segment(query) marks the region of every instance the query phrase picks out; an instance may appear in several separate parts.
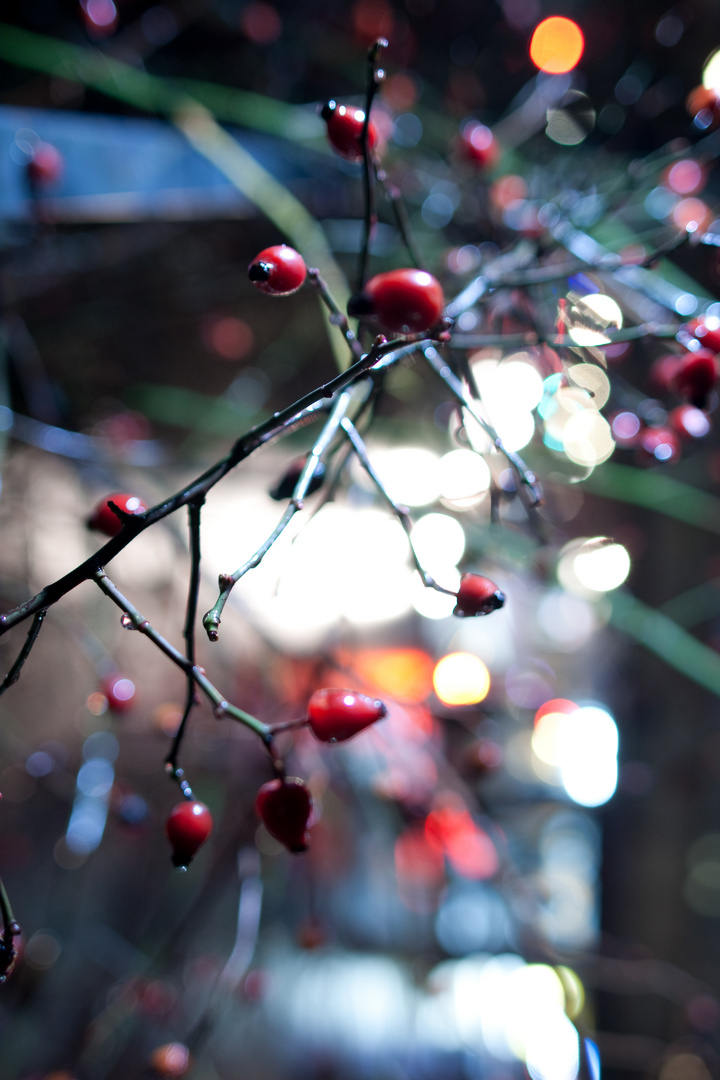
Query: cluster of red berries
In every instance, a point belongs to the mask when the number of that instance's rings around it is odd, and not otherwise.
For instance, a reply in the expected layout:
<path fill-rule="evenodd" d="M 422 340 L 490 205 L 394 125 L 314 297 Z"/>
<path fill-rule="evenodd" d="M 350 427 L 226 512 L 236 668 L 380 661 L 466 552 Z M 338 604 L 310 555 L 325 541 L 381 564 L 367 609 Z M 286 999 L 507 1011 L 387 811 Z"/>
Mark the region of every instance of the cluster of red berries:
<path fill-rule="evenodd" d="M 426 271 L 412 268 L 404 268 L 378 274 L 367 282 L 361 292 L 353 295 L 348 304 L 348 314 L 369 319 L 377 323 L 382 329 L 401 334 L 425 333 L 437 325 L 441 318 L 445 303 L 442 287 L 435 277 Z M 303 257 L 288 245 L 275 245 L 261 251 L 249 265 L 248 276 L 255 286 L 268 295 L 287 296 L 297 291 L 305 281 L 307 270 Z"/>
<path fill-rule="evenodd" d="M 308 828 L 313 808 L 310 790 L 302 779 L 282 776 L 262 784 L 256 799 L 256 812 L 270 834 L 292 852 L 301 852 L 307 849 L 309 842 Z M 386 715 L 386 708 L 383 702 L 351 689 L 326 688 L 316 691 L 310 698 L 307 709 L 307 723 L 316 738 L 327 743 L 346 741 Z M 166 831 L 173 850 L 172 859 L 176 866 L 185 868 L 212 832 L 213 818 L 207 806 L 197 800 L 184 800 L 174 807 L 166 821 Z"/>

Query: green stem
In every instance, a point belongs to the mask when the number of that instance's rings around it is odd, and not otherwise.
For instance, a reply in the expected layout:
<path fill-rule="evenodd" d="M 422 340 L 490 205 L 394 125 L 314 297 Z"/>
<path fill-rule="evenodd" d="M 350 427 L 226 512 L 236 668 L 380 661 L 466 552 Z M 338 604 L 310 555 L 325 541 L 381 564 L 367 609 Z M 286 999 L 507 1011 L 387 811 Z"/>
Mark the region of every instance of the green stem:
<path fill-rule="evenodd" d="M 611 595 L 611 622 L 618 629 L 632 637 L 646 648 L 657 655 L 670 666 L 715 695 L 720 696 L 720 659 L 716 651 L 701 643 L 667 616 L 645 604 L 627 592 L 617 592 Z"/>
<path fill-rule="evenodd" d="M 582 482 L 584 487 L 595 495 L 622 501 L 653 510 L 720 536 L 720 499 L 671 477 L 660 471 L 645 470 L 613 462 L 606 462 L 592 472 L 590 476 Z"/>

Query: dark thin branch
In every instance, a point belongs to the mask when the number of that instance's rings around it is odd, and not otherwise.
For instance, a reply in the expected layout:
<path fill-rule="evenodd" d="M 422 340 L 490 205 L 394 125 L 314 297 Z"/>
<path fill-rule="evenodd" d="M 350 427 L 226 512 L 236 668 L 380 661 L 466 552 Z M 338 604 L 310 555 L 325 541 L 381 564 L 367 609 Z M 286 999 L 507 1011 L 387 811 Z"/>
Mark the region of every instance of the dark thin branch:
<path fill-rule="evenodd" d="M 185 654 L 188 661 L 195 666 L 195 631 L 200 575 L 200 528 L 202 500 L 188 505 L 188 518 L 190 545 L 190 576 L 184 629 L 183 634 L 186 644 Z M 193 794 L 177 765 L 177 759 L 190 713 L 197 702 L 195 683 L 192 674 L 188 672 L 185 704 L 182 718 L 174 739 L 171 750 L 166 760 L 166 765 L 173 778 L 179 781 L 183 793 L 189 798 L 193 798 Z"/>
<path fill-rule="evenodd" d="M 363 158 L 364 235 L 359 261 L 357 291 L 360 292 L 365 284 L 370 244 L 377 220 L 371 156 L 368 140 L 371 108 L 379 83 L 384 76 L 384 72 L 377 68 L 377 58 L 380 51 L 388 45 L 388 41 L 381 37 L 371 47 L 368 54 L 368 66 L 364 121 L 361 138 Z"/>
<path fill-rule="evenodd" d="M 0 687 L 0 694 L 4 693 L 7 689 L 16 683 L 20 677 L 21 671 L 37 639 L 44 620 L 47 613 L 46 609 L 42 609 L 36 613 L 21 650 L 15 662 Z"/>
<path fill-rule="evenodd" d="M 397 516 L 406 534 L 415 567 L 425 587 L 433 589 L 442 593 L 455 596 L 455 592 L 440 586 L 421 564 L 412 540 L 412 524 L 408 510 L 393 500 L 374 468 L 367 452 L 365 444 L 354 425 L 349 419 L 344 418 L 341 425 L 351 444 L 358 459 L 378 490 Z"/>
<path fill-rule="evenodd" d="M 448 365 L 442 361 L 433 347 L 428 347 L 421 350 L 429 365 L 444 382 L 455 398 L 480 426 L 492 442 L 496 450 L 503 454 L 520 481 L 521 489 L 523 485 L 531 495 L 528 509 L 532 510 L 542 504 L 542 492 L 536 476 L 516 453 L 507 449 L 491 424 L 480 416 L 474 404 L 465 392 L 462 383 L 452 371 Z"/>
<path fill-rule="evenodd" d="M 135 628 L 146 636 L 174 663 L 189 675 L 213 704 L 216 716 L 221 717 L 226 715 L 248 727 L 261 737 L 266 746 L 270 738 L 270 731 L 267 725 L 227 701 L 220 692 L 210 681 L 204 671 L 195 665 L 160 634 L 120 592 L 101 568 L 93 576 L 97 585 L 119 608 L 129 616 Z"/>
<path fill-rule="evenodd" d="M 312 285 L 319 291 L 321 299 L 330 312 L 330 322 L 338 326 L 345 338 L 347 343 L 356 359 L 361 359 L 363 355 L 363 349 L 350 327 L 347 319 L 330 292 L 326 283 L 317 268 L 308 268 L 308 276 Z"/>
<path fill-rule="evenodd" d="M 401 341 L 393 341 L 374 348 L 344 372 L 313 390 L 285 409 L 272 415 L 237 440 L 228 454 L 174 495 L 126 523 L 120 532 L 95 553 L 68 573 L 45 587 L 37 594 L 0 616 L 0 636 L 22 621 L 51 606 L 84 581 L 92 579 L 100 569 L 125 548 L 145 529 L 205 495 L 236 466 L 257 449 L 284 434 L 298 424 L 313 418 L 314 414 L 326 406 L 326 400 L 338 391 L 358 381 L 365 372 L 381 361 L 388 367 L 417 347 Z"/>
<path fill-rule="evenodd" d="M 324 463 L 331 450 L 341 423 L 350 408 L 363 406 L 373 390 L 373 379 L 367 378 L 352 390 L 346 390 L 337 396 L 330 414 L 312 450 L 307 458 L 296 484 L 289 504 L 275 529 L 249 559 L 232 574 L 222 574 L 219 579 L 220 593 L 214 606 L 203 616 L 203 625 L 211 641 L 217 641 L 222 612 L 234 586 L 246 573 L 257 566 L 284 531 L 296 513 L 301 510 L 318 464 Z"/>
<path fill-rule="evenodd" d="M 400 191 L 388 178 L 386 172 L 375 162 L 375 178 L 383 190 L 386 197 L 390 203 L 395 217 L 397 227 L 412 262 L 414 266 L 420 269 L 426 269 L 424 260 L 413 235 L 406 207 Z"/>

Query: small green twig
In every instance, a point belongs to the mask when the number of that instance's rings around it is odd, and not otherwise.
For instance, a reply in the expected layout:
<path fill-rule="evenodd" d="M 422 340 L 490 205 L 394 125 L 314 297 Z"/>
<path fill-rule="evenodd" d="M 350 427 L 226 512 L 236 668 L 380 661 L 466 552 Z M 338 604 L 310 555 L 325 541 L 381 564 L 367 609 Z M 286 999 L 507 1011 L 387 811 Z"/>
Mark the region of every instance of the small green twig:
<path fill-rule="evenodd" d="M 358 360 L 364 355 L 364 351 L 349 325 L 347 318 L 338 305 L 317 268 L 308 268 L 308 276 L 312 285 L 318 290 L 321 299 L 330 312 L 330 322 L 338 327 L 341 331 L 356 360 Z"/>

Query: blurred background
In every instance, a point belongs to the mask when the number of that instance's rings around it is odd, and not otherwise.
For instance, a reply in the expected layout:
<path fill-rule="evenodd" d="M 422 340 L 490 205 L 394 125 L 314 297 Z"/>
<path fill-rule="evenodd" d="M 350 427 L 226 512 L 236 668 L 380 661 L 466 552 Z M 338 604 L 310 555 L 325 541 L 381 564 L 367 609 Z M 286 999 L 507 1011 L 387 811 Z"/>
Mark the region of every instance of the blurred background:
<path fill-rule="evenodd" d="M 301 716 L 316 687 L 353 685 L 388 702 L 389 718 L 342 747 L 323 747 L 304 731 L 282 737 L 289 773 L 306 778 L 317 806 L 309 853 L 292 857 L 257 823 L 254 795 L 273 772 L 257 738 L 199 705 L 180 758 L 216 829 L 185 875 L 172 868 L 163 823 L 179 794 L 162 769 L 183 706 L 184 678 L 88 583 L 53 607 L 19 683 L 0 700 L 0 870 L 23 931 L 23 957 L 0 994 L 0 1074 L 8 1080 L 178 1075 L 152 1053 L 171 1041 L 190 1046 L 195 1080 L 477 1078 L 702 1080 L 717 1075 L 720 1028 L 720 686 L 717 395 L 688 404 L 662 364 L 703 342 L 688 321 L 703 314 L 716 334 L 720 280 L 715 79 L 702 76 L 720 37 L 720 9 L 710 0 L 681 3 L 520 0 L 357 0 L 353 3 L 186 0 L 41 0 L 3 6 L 0 34 L 0 346 L 0 590 L 4 611 L 71 569 L 102 543 L 84 524 L 99 499 L 126 490 L 154 506 L 223 455 L 237 436 L 337 373 L 344 346 L 309 287 L 281 301 L 252 289 L 245 268 L 261 249 L 287 240 L 323 269 L 342 302 L 354 285 L 361 234 L 361 167 L 331 153 L 317 106 L 328 99 L 363 105 L 367 45 L 386 35 L 385 74 L 373 111 L 389 181 L 402 192 L 418 247 L 451 298 L 505 253 L 571 270 L 491 290 L 459 317 L 451 356 L 506 442 L 539 474 L 547 497 L 538 521 L 528 521 L 507 466 L 419 359 L 389 372 L 366 440 L 379 475 L 414 517 L 413 540 L 428 570 L 451 589 L 465 570 L 489 575 L 509 598 L 489 619 L 454 619 L 452 598 L 425 591 L 413 571 L 403 529 L 354 462 L 312 498 L 300 520 L 232 594 L 217 645 L 199 641 L 199 661 L 231 701 L 269 723 Z M 213 490 L 203 511 L 201 612 L 214 602 L 217 575 L 242 564 L 273 529 L 284 507 L 268 494 L 311 443 L 313 427 L 258 451 Z M 108 566 L 113 581 L 180 648 L 189 565 L 184 512 L 147 530 Z M 535 26 L 552 14 L 574 19 L 585 37 L 582 58 L 566 72 L 539 72 L 528 51 Z M 370 273 L 408 264 L 392 211 L 381 197 Z M 492 128 L 498 152 L 481 160 L 462 138 L 473 120 Z M 0 638 L 1 667 L 9 671 L 28 630 L 22 624 Z M 636 264 L 680 232 L 690 239 L 647 269 Z M 578 267 L 608 251 L 622 254 L 623 268 Z M 31 180 L 46 143 L 59 152 L 48 172 Z M 573 343 L 551 347 L 558 314 Z M 658 337 L 633 333 L 641 322 L 659 327 Z"/>

